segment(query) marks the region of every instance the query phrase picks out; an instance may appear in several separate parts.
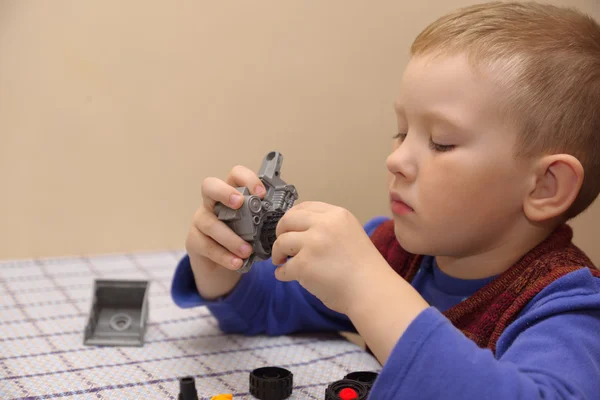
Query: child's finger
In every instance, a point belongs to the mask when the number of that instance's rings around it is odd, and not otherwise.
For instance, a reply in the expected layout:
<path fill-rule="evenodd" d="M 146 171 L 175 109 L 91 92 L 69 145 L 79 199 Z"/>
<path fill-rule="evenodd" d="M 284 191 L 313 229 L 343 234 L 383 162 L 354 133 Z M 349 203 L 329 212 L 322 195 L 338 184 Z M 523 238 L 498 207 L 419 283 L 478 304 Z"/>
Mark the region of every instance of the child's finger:
<path fill-rule="evenodd" d="M 300 203 L 296 203 L 292 208 L 298 210 L 304 210 L 311 211 L 317 213 L 323 213 L 328 212 L 337 207 L 335 206 L 324 202 L 316 201 L 305 201 Z"/>
<path fill-rule="evenodd" d="M 296 256 L 301 249 L 302 245 L 302 233 L 296 232 L 288 232 L 278 237 L 273 244 L 271 255 L 273 265 L 280 265 L 284 263 L 289 259 L 287 258 Z"/>
<path fill-rule="evenodd" d="M 217 243 L 222 246 L 230 252 L 241 258 L 245 258 L 249 257 L 252 251 L 251 246 L 222 221 L 218 220 L 215 215 L 208 211 L 205 211 L 198 214 L 194 221 L 195 226 L 201 234 L 210 237 Z"/>
<path fill-rule="evenodd" d="M 295 272 L 294 263 L 295 259 L 291 259 L 283 265 L 277 267 L 275 271 L 275 277 L 280 281 L 287 282 L 297 280 L 294 273 Z"/>
<path fill-rule="evenodd" d="M 233 167 L 225 181 L 230 185 L 234 187 L 247 187 L 251 194 L 257 195 L 259 198 L 263 198 L 266 193 L 265 187 L 261 181 L 256 173 L 245 166 L 238 165 Z"/>
<path fill-rule="evenodd" d="M 229 207 L 235 209 L 239 208 L 243 203 L 243 196 L 235 188 L 218 178 L 210 177 L 204 180 L 202 186 L 202 196 L 205 205 L 211 209 L 213 209 L 216 202 L 220 202 Z"/>
<path fill-rule="evenodd" d="M 312 225 L 315 214 L 309 211 L 303 210 L 296 210 L 292 208 L 284 214 L 278 222 L 276 228 L 276 238 L 283 234 L 287 232 L 302 232 L 308 230 Z"/>
<path fill-rule="evenodd" d="M 188 252 L 192 252 L 207 258 L 219 265 L 232 270 L 237 270 L 242 266 L 243 262 L 242 258 L 237 256 L 229 251 L 210 237 L 206 236 L 196 229 L 196 232 L 191 233 L 190 238 L 190 242 L 188 245 Z"/>

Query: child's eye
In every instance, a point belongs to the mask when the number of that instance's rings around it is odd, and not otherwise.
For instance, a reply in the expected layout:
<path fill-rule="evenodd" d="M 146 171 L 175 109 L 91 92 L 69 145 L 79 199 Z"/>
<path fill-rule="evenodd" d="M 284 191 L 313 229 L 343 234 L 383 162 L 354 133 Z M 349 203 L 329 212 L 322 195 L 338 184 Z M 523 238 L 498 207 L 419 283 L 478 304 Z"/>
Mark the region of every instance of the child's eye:
<path fill-rule="evenodd" d="M 406 138 L 407 134 L 405 133 L 400 132 L 396 134 L 393 137 L 393 139 L 400 139 L 402 141 Z"/>
<path fill-rule="evenodd" d="M 430 138 L 429 146 L 430 148 L 431 149 L 437 152 L 444 152 L 449 151 L 455 148 L 455 145 L 443 145 L 436 143 Z"/>

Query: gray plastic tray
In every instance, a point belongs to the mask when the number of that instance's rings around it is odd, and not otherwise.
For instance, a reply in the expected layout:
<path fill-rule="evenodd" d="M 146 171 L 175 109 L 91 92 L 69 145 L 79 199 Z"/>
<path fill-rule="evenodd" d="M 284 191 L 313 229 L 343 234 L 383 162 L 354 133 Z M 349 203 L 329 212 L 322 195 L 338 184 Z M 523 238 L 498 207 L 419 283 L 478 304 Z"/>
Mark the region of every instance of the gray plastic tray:
<path fill-rule="evenodd" d="M 108 280 L 104 279 L 94 281 L 93 299 L 89 316 L 84 333 L 84 345 L 127 346 L 143 346 L 145 333 L 147 328 L 148 310 L 148 300 L 149 282 L 140 280 Z"/>

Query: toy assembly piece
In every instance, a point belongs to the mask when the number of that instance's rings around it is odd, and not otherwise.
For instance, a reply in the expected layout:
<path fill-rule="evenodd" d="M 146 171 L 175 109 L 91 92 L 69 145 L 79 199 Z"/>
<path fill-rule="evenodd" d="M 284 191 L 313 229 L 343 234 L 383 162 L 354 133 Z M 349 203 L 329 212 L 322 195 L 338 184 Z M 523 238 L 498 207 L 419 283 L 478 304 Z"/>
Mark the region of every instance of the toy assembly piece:
<path fill-rule="evenodd" d="M 148 309 L 148 294 L 149 282 L 133 280 L 95 280 L 94 284 L 92 304 L 88 320 L 84 332 L 84 345 L 129 346 L 143 346 L 144 338 L 147 327 Z"/>
<path fill-rule="evenodd" d="M 343 378 L 349 380 L 357 381 L 361 383 L 366 386 L 368 390 L 370 390 L 378 376 L 378 373 L 369 371 L 356 371 L 348 374 Z"/>
<path fill-rule="evenodd" d="M 233 400 L 233 395 L 231 394 L 218 394 L 218 395 L 211 397 L 211 399 L 209 400 Z"/>
<path fill-rule="evenodd" d="M 369 393 L 374 383 L 378 376 L 378 373 L 369 371 L 356 371 L 348 374 L 341 380 L 334 382 L 328 386 L 325 392 L 325 400 L 358 400 L 367 399 Z"/>
<path fill-rule="evenodd" d="M 243 205 L 237 210 L 228 207 L 221 203 L 215 205 L 214 211 L 219 220 L 223 221 L 237 234 L 253 246 L 253 252 L 244 262 L 238 273 L 247 273 L 255 262 L 268 259 L 271 255 L 272 247 L 276 237 L 275 233 L 277 224 L 280 218 L 292 207 L 298 196 L 295 186 L 286 184 L 280 177 L 280 173 L 283 157 L 280 152 L 272 151 L 266 155 L 258 172 L 258 176 L 268 191 L 262 200 L 257 196 L 249 194 L 248 188 L 242 187 L 236 188 L 244 197 Z"/>
<path fill-rule="evenodd" d="M 179 379 L 179 384 L 180 392 L 179 390 L 178 400 L 198 400 L 198 395 L 195 383 L 195 378 L 191 376 L 187 376 Z"/>
<path fill-rule="evenodd" d="M 260 400 L 283 400 L 288 398 L 292 395 L 293 387 L 293 374 L 288 370 L 280 367 L 268 366 L 255 369 L 249 374 L 249 391 L 251 395 Z M 348 374 L 342 379 L 332 383 L 325 389 L 325 400 L 366 400 L 373 385 L 379 373 L 368 371 L 356 371 Z M 198 400 L 198 394 L 196 389 L 194 377 L 187 376 L 179 379 L 180 392 L 177 400 Z M 214 396 L 209 400 L 233 400 L 233 394 L 219 394 Z"/>
<path fill-rule="evenodd" d="M 286 399 L 292 394 L 293 388 L 293 375 L 289 370 L 278 367 L 263 367 L 255 369 L 251 372 L 249 377 L 250 393 L 255 397 L 261 400 L 281 400 Z"/>
<path fill-rule="evenodd" d="M 365 385 L 357 381 L 347 379 L 343 379 L 332 383 L 328 386 L 325 392 L 325 400 L 362 400 L 367 399 L 369 391 Z"/>

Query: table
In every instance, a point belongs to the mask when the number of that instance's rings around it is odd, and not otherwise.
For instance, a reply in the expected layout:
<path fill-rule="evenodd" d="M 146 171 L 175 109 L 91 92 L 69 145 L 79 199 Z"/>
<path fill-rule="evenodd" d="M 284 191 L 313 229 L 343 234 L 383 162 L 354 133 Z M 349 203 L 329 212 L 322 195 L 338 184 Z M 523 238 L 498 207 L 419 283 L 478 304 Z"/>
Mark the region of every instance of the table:
<path fill-rule="evenodd" d="M 190 375 L 195 377 L 199 398 L 208 400 L 218 393 L 232 393 L 235 399 L 254 399 L 249 393 L 248 377 L 251 370 L 263 366 L 278 366 L 289 369 L 294 375 L 294 392 L 290 399 L 323 399 L 326 386 L 351 371 L 362 370 L 380 371 L 380 365 L 370 354 L 337 334 L 293 335 L 276 337 L 227 335 L 220 331 L 215 320 L 205 307 L 181 309 L 174 305 L 169 294 L 171 279 L 176 263 L 184 253 L 179 251 L 143 252 L 84 257 L 0 261 L 0 398 L 5 399 L 176 399 L 179 391 L 179 378 Z M 150 280 L 148 329 L 143 347 L 100 347 L 83 345 L 83 331 L 90 310 L 94 279 Z"/>

